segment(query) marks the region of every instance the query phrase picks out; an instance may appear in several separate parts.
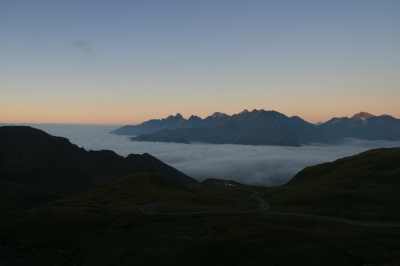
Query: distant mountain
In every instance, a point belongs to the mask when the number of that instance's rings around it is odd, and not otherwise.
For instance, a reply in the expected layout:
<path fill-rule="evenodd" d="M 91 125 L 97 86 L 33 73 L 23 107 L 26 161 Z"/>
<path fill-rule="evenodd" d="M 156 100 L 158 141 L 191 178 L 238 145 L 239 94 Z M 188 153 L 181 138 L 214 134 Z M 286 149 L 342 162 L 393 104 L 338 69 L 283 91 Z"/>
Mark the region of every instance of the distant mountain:
<path fill-rule="evenodd" d="M 189 144 L 193 141 L 195 142 L 222 143 L 217 140 L 223 140 L 223 136 L 222 136 L 216 132 L 207 129 L 200 127 L 197 128 L 189 128 L 172 130 L 168 129 L 163 129 L 159 131 L 153 133 L 140 135 L 135 137 L 130 137 L 129 139 L 136 141 L 162 142 L 169 142 Z"/>
<path fill-rule="evenodd" d="M 52 136 L 40 130 L 25 126 L 6 126 L 0 128 L 0 205 L 17 205 L 28 202 L 32 203 L 51 200 L 79 194 L 109 183 L 129 174 L 145 172 L 151 172 L 158 173 L 185 184 L 199 183 L 195 180 L 148 154 L 139 155 L 131 154 L 125 158 L 109 150 L 95 151 L 87 151 L 71 143 L 65 138 Z M 17 197 L 19 202 L 14 201 Z"/>
<path fill-rule="evenodd" d="M 365 112 L 361 112 L 351 117 L 334 118 L 318 126 L 325 131 L 330 133 L 334 137 L 338 139 L 345 138 L 354 138 L 372 140 L 400 140 L 400 120 L 388 115 L 375 116 Z"/>
<path fill-rule="evenodd" d="M 294 146 L 298 146 L 303 143 L 316 140 L 324 140 L 320 136 L 320 129 L 300 118 L 296 116 L 289 117 L 273 110 L 272 111 L 258 110 L 255 109 L 252 111 L 245 110 L 240 113 L 225 119 L 217 121 L 208 127 L 206 128 L 214 132 L 218 132 L 221 138 L 220 143 L 229 143 L 249 145 L 271 145 Z"/>
<path fill-rule="evenodd" d="M 226 116 L 213 122 L 213 123 L 205 127 L 199 128 L 171 130 L 163 130 L 148 134 L 139 135 L 130 139 L 140 141 L 156 141 L 186 143 L 190 143 L 191 141 L 204 142 L 219 144 L 225 144 L 262 145 L 299 146 L 300 144 L 315 140 L 324 140 L 323 135 L 318 133 L 323 129 L 317 128 L 312 124 L 305 121 L 298 117 L 288 117 L 275 111 L 255 110 L 251 111 L 245 110 L 243 112 L 230 116 Z"/>
<path fill-rule="evenodd" d="M 371 140 L 400 140 L 400 120 L 388 115 L 376 116 L 363 112 L 357 114 L 350 118 L 334 118 L 324 123 L 320 123 L 316 125 L 310 123 L 297 116 L 289 117 L 275 111 L 255 110 L 251 111 L 245 110 L 240 113 L 230 116 L 222 114 L 216 118 L 213 115 L 201 121 L 207 125 L 195 127 L 195 123 L 188 127 L 182 127 L 187 122 L 182 122 L 180 128 L 165 128 L 151 133 L 143 134 L 130 138 L 131 140 L 140 141 L 155 141 L 166 142 L 189 143 L 193 141 L 220 144 L 267 145 L 292 146 L 298 146 L 312 142 L 329 143 L 333 143 L 345 138 L 355 138 Z M 149 122 L 141 123 L 138 127 L 142 125 Z"/>
<path fill-rule="evenodd" d="M 171 115 L 166 118 L 160 119 L 153 119 L 142 123 L 138 125 L 127 125 L 110 132 L 115 134 L 122 135 L 136 135 L 152 133 L 164 129 L 175 129 L 188 128 L 205 127 L 221 119 L 229 116 L 223 113 L 215 112 L 214 114 L 203 119 L 197 116 L 192 115 L 187 119 L 183 118 L 181 114 Z"/>

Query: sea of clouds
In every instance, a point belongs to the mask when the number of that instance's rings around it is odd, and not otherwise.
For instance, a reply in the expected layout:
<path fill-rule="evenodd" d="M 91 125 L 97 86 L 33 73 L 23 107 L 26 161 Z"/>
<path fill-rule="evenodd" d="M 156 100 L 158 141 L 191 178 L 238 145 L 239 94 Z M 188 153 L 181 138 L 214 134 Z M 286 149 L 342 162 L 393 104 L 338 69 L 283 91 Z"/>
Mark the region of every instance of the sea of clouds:
<path fill-rule="evenodd" d="M 400 141 L 371 141 L 352 139 L 344 139 L 339 145 L 327 145 L 315 143 L 311 145 L 296 147 L 267 146 L 233 145 L 219 145 L 199 143 L 189 144 L 141 142 L 131 141 L 127 137 L 108 133 L 119 126 L 68 125 L 40 125 L 36 124 L 31 126 L 43 130 L 52 135 L 66 137 L 73 143 L 88 150 L 98 150 L 105 149 L 112 150 L 124 157 L 131 153 L 141 154 L 148 153 L 188 175 L 201 181 L 207 178 L 215 178 L 226 179 L 248 184 L 268 186 L 275 186 L 283 184 L 290 180 L 293 176 L 305 167 L 325 162 L 330 162 L 342 157 L 354 155 L 373 148 L 390 147 L 400 147 Z"/>

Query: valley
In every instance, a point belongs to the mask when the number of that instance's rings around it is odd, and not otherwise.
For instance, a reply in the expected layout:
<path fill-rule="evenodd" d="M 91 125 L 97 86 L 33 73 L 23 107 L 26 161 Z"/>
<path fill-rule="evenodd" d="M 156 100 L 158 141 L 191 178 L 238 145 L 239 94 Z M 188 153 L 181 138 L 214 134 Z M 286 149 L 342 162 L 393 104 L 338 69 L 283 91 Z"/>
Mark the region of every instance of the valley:
<path fill-rule="evenodd" d="M 0 266 L 286 266 L 400 266 L 400 1 L 162 1 L 56 1 L 40 0 L 0 1 Z"/>
<path fill-rule="evenodd" d="M 16 205 L 16 197 L 26 194 L 18 190 L 18 184 L 24 185 L 26 179 L 14 178 L 16 170 L 3 172 L 10 159 L 25 158 L 25 166 L 32 158 L 25 156 L 13 157 L 14 150 L 3 148 L 2 179 L 9 177 L 16 188 L 8 187 L 11 197 L 2 197 L 2 209 L 0 217 L 0 265 L 133 265 L 159 265 L 160 261 L 165 265 L 255 265 L 294 265 L 300 260 L 302 265 L 337 265 L 398 264 L 400 248 L 399 185 L 398 181 L 400 148 L 375 149 L 353 156 L 303 169 L 287 184 L 277 187 L 246 185 L 231 180 L 207 179 L 201 182 L 185 183 L 184 179 L 173 179 L 161 173 L 136 173 L 116 178 L 107 184 L 98 183 L 87 190 L 64 195 L 61 199 L 45 198 L 35 203 L 22 198 L 20 204 Z M 59 177 L 55 174 L 44 181 L 37 178 L 36 188 L 43 186 L 48 189 L 49 184 L 57 184 Z M 39 142 L 42 137 L 48 141 L 54 140 L 45 134 L 34 141 Z M 109 166 L 103 162 L 100 169 L 120 169 Z M 29 168 L 21 168 L 24 173 L 33 177 Z M 67 154 L 59 168 L 69 160 Z M 32 145 L 29 150 L 31 155 L 35 149 Z M 43 162 L 41 167 L 48 165 Z"/>

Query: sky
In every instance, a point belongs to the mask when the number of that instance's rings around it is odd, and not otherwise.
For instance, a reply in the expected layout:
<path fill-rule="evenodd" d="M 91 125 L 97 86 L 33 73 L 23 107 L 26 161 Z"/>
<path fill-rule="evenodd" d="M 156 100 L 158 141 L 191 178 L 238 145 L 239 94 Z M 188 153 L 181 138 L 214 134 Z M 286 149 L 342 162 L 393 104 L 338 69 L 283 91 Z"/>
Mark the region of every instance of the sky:
<path fill-rule="evenodd" d="M 400 119 L 400 0 L 305 1 L 210 1 L 160 1 L 145 0 L 129 1 L 40 1 L 16 1 L 0 0 L 0 123 L 136 124 L 152 118 L 161 118 L 178 113 L 188 118 L 192 114 L 205 117 L 217 111 L 231 115 L 246 109 L 276 110 L 288 116 L 297 115 L 312 123 L 327 121 L 333 117 L 351 116 L 363 110 L 376 115 L 389 114 Z"/>

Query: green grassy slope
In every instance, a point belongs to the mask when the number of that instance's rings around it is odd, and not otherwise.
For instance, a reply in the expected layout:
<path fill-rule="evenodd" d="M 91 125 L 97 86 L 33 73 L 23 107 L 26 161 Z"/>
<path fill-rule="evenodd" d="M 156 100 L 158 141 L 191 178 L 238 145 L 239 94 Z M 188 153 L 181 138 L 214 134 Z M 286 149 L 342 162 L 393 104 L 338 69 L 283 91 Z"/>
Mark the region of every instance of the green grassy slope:
<path fill-rule="evenodd" d="M 89 193 L 70 199 L 62 200 L 49 204 L 49 206 L 67 207 L 76 206 L 90 206 L 100 209 L 105 208 L 116 212 L 125 211 L 137 211 L 137 209 L 145 205 L 157 203 L 163 203 L 176 204 L 176 206 L 164 207 L 155 207 L 161 211 L 190 211 L 213 210 L 223 209 L 224 210 L 250 210 L 257 209 L 259 202 L 249 196 L 252 190 L 244 189 L 224 189 L 222 195 L 220 186 L 218 189 L 201 185 L 197 185 L 191 188 L 171 179 L 155 173 L 143 173 L 128 176 L 108 185 Z"/>
<path fill-rule="evenodd" d="M 400 221 L 398 176 L 399 148 L 373 150 L 333 162 L 306 168 L 284 186 L 272 188 L 244 185 L 231 181 L 232 187 L 225 186 L 225 180 L 209 179 L 190 187 L 158 174 L 148 173 L 130 175 L 86 194 L 41 205 L 28 210 L 4 212 L 0 215 L 0 265 L 247 265 L 400 265 L 400 227 L 367 227 L 304 217 L 283 215 L 278 212 L 296 212 L 373 221 Z M 158 206 L 155 210 L 166 212 L 179 212 L 213 210 L 254 210 L 260 203 L 249 195 L 254 191 L 258 192 L 258 196 L 268 201 L 271 210 L 261 213 L 207 213 L 166 215 L 156 214 L 151 215 L 141 212 L 140 208 L 148 204 L 163 203 L 176 204 L 171 206 Z M 3 192 L 13 188 L 10 184 Z"/>
<path fill-rule="evenodd" d="M 170 179 L 154 174 L 137 174 L 125 178 L 92 192 L 75 198 L 61 200 L 40 206 L 28 211 L 17 211 L 1 216 L 0 223 L 0 265 L 184 265 L 363 265 L 372 263 L 379 264 L 395 262 L 400 251 L 400 228 L 370 228 L 296 217 L 288 217 L 269 214 L 204 214 L 182 215 L 145 215 L 137 209 L 143 205 L 159 202 L 170 202 L 182 204 L 175 211 L 185 211 L 191 208 L 203 209 L 210 208 L 233 208 L 252 209 L 259 203 L 249 196 L 249 192 L 266 190 L 261 187 L 239 185 L 231 188 L 224 187 L 225 180 L 206 180 L 201 184 L 188 188 Z"/>
<path fill-rule="evenodd" d="M 110 183 L 129 174 L 145 172 L 156 172 L 185 184 L 195 184 L 199 182 L 148 154 L 130 154 L 125 158 L 112 151 L 105 150 L 97 151 L 87 151 L 71 143 L 65 138 L 52 136 L 40 130 L 25 126 L 5 126 L 0 128 L 0 210 L 18 207 L 30 207 L 57 199 L 79 195 Z"/>
<path fill-rule="evenodd" d="M 400 221 L 400 148 L 393 148 L 389 149 L 375 149 L 353 156 L 337 160 L 331 163 L 325 163 L 315 166 L 307 167 L 301 171 L 290 181 L 285 185 L 275 188 L 270 188 L 261 194 L 270 204 L 272 211 L 296 212 L 318 214 L 340 217 L 360 219 L 367 219 L 375 221 Z"/>
<path fill-rule="evenodd" d="M 395 186 L 400 185 L 400 148 L 383 148 L 370 150 L 357 155 L 340 159 L 330 163 L 326 163 L 314 166 L 307 167 L 301 171 L 291 180 L 286 184 L 289 186 L 317 187 L 354 190 L 362 190 L 371 188 L 375 186 Z"/>

